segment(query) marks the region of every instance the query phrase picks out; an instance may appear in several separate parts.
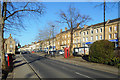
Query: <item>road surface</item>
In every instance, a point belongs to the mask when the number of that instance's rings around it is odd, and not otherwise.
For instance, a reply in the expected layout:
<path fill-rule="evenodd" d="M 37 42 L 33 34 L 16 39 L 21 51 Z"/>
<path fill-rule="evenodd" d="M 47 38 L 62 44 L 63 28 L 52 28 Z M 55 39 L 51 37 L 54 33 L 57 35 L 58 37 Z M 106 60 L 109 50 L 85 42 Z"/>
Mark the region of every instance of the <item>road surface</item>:
<path fill-rule="evenodd" d="M 99 78 L 107 78 L 109 79 L 107 80 L 113 79 L 111 80 L 116 80 L 117 77 L 118 79 L 118 75 L 116 75 L 109 73 L 101 71 L 96 70 L 89 68 L 81 66 L 79 66 L 71 64 L 65 63 L 60 61 L 54 60 L 40 56 L 39 56 L 35 54 L 22 54 L 23 56 L 34 69 L 41 78 L 82 78 L 92 80 L 104 80 Z M 108 79 L 104 79 L 106 80 Z"/>

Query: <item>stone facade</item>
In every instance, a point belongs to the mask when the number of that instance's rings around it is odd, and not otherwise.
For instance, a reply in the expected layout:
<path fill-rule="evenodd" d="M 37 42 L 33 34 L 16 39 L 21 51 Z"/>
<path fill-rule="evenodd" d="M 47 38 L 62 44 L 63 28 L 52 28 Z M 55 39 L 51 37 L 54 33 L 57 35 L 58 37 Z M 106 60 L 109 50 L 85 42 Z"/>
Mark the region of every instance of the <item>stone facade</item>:
<path fill-rule="evenodd" d="M 88 26 L 84 25 L 82 28 L 80 27 L 79 26 L 74 28 L 73 31 L 73 48 L 78 47 L 88 47 L 94 42 L 98 40 L 103 40 L 104 38 L 104 22 L 103 22 L 101 23 L 100 23 Z M 115 45 L 115 47 L 117 47 L 118 41 L 120 37 L 120 26 L 118 25 L 120 25 L 119 21 L 120 23 L 120 18 L 116 18 L 118 19 L 109 20 L 105 22 L 105 39 L 110 41 L 114 43 Z M 65 26 L 65 31 L 61 31 L 63 30 L 61 28 L 59 35 L 58 33 L 54 39 L 54 45 L 56 50 L 64 50 L 65 47 L 70 47 L 71 37 L 70 33 L 70 29 L 67 29 Z M 43 40 L 41 44 L 42 50 L 44 50 L 48 48 L 49 46 L 49 42 L 50 40 L 50 45 L 53 46 L 53 38 L 45 40 Z"/>
<path fill-rule="evenodd" d="M 70 30 L 67 30 L 67 28 L 65 28 L 65 31 L 61 31 L 63 30 L 61 29 L 59 34 L 56 35 L 56 49 L 58 50 L 62 50 L 66 47 L 69 47 L 70 45 L 70 41 L 71 35 L 70 34 Z"/>
<path fill-rule="evenodd" d="M 8 39 L 5 39 L 4 46 L 5 53 L 15 54 L 15 42 L 12 37 L 10 33 L 10 35 Z"/>
<path fill-rule="evenodd" d="M 55 50 L 56 49 L 55 45 L 57 44 L 55 43 L 56 39 L 55 36 L 54 38 L 47 39 L 43 41 L 42 41 L 41 45 L 42 43 L 42 50 L 46 50 L 50 47 L 53 48 L 53 46 Z"/>

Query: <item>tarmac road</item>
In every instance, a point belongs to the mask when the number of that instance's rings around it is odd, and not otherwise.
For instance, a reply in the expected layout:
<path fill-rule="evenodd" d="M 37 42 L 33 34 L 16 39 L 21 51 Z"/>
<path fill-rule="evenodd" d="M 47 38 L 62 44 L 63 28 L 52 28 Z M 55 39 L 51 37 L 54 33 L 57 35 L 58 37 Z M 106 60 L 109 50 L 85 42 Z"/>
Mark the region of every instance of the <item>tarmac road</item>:
<path fill-rule="evenodd" d="M 96 70 L 89 68 L 81 66 L 79 66 L 71 64 L 65 63 L 60 61 L 54 60 L 40 56 L 39 56 L 35 54 L 22 54 L 23 56 L 27 61 L 34 69 L 40 77 L 41 78 L 80 78 L 92 80 L 103 80 L 103 79 L 107 80 L 108 77 L 108 80 L 116 80 L 118 77 L 118 75 L 113 74 L 101 71 Z"/>

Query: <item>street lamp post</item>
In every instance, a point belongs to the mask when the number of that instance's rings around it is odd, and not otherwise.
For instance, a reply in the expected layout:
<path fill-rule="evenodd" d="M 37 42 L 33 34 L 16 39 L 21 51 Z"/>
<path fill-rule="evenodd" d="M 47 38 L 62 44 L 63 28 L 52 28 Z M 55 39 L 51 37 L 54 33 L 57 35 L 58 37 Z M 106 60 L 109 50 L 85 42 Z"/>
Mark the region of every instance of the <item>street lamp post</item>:
<path fill-rule="evenodd" d="M 53 29 L 53 34 L 52 32 L 53 38 L 53 51 L 54 49 L 54 27 L 56 26 L 52 25 Z"/>

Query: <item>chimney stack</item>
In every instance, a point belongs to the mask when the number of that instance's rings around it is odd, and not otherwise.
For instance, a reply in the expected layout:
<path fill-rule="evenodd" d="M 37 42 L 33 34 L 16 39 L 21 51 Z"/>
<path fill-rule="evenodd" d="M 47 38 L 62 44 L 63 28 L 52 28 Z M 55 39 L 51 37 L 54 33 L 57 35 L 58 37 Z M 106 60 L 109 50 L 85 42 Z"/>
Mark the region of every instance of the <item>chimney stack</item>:
<path fill-rule="evenodd" d="M 84 28 L 87 28 L 88 26 L 89 25 L 84 25 Z"/>
<path fill-rule="evenodd" d="M 60 29 L 60 32 L 62 32 L 62 29 Z"/>
<path fill-rule="evenodd" d="M 11 34 L 10 35 L 11 37 Z"/>
<path fill-rule="evenodd" d="M 65 31 L 67 31 L 67 27 L 65 27 Z"/>

